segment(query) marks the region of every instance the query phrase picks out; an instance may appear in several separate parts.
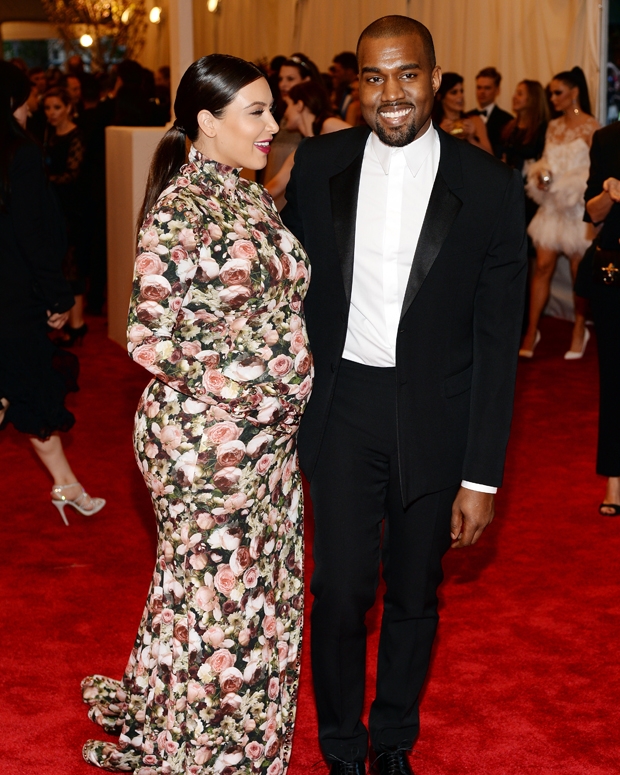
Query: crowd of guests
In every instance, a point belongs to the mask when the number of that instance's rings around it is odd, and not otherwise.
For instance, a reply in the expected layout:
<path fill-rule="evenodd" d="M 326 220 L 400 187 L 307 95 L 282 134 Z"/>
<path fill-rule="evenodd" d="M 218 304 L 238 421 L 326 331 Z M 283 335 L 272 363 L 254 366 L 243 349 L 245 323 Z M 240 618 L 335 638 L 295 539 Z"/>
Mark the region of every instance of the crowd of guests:
<path fill-rule="evenodd" d="M 531 277 L 520 357 L 531 358 L 540 339 L 539 320 L 548 301 L 551 281 L 559 256 L 568 257 L 573 280 L 595 233 L 584 218 L 591 140 L 599 125 L 592 115 L 585 76 L 579 67 L 557 74 L 545 88 L 539 81 L 525 79 L 516 85 L 510 113 L 498 106 L 502 77 L 495 67 L 484 67 L 475 77 L 477 108 L 466 110 L 463 75 L 445 71 L 435 98 L 434 122 L 448 133 L 486 151 L 522 173 L 525 187 Z M 11 63 L 28 77 L 30 90 L 25 103 L 26 131 L 43 149 L 46 174 L 64 216 L 66 244 L 61 268 L 74 300 L 65 323 L 58 329 L 56 344 L 66 348 L 81 342 L 88 330 L 83 313 L 102 314 L 106 301 L 105 126 L 165 126 L 171 115 L 170 69 L 163 66 L 155 73 L 128 59 L 102 73 L 88 73 L 78 56 L 68 59 L 65 70 L 29 68 L 19 59 Z M 334 57 L 328 72 L 323 72 L 302 52 L 274 57 L 264 69 L 274 100 L 273 114 L 281 129 L 274 138 L 266 168 L 257 173 L 281 210 L 298 145 L 305 138 L 364 124 L 360 105 L 358 63 L 354 52 L 344 51 Z M 575 321 L 570 345 L 564 357 L 571 361 L 583 357 L 590 335 L 586 326 L 587 302 L 582 296 L 575 296 Z"/>

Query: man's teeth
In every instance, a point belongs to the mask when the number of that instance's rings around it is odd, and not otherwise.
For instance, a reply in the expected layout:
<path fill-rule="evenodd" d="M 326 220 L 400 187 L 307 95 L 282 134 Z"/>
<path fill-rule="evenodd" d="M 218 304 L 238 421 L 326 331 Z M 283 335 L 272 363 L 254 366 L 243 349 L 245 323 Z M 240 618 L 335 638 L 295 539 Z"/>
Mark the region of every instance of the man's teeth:
<path fill-rule="evenodd" d="M 409 108 L 404 109 L 397 111 L 383 111 L 382 114 L 384 117 L 391 118 L 396 118 L 405 116 L 412 110 Z"/>

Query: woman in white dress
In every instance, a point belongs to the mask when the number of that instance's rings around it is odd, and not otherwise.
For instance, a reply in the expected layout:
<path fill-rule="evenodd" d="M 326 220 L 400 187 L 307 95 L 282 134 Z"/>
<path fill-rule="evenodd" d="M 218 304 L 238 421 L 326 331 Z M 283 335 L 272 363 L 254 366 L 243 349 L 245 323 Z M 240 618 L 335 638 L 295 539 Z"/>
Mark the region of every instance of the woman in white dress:
<path fill-rule="evenodd" d="M 554 77 L 550 84 L 551 103 L 563 115 L 549 122 L 545 138 L 545 146 L 542 158 L 530 166 L 527 177 L 526 192 L 540 207 L 527 229 L 537 250 L 536 262 L 531 281 L 529 323 L 519 353 L 521 357 L 531 358 L 540 338 L 538 327 L 540 317 L 548 300 L 551 281 L 559 254 L 568 257 L 574 281 L 579 263 L 591 241 L 588 225 L 583 221 L 585 204 L 584 197 L 589 170 L 589 151 L 593 134 L 600 126 L 590 113 L 589 95 L 583 71 L 576 67 Z M 565 360 L 581 359 L 590 336 L 585 327 L 585 315 L 580 303 L 575 303 L 575 321 L 570 348 L 565 354 Z"/>

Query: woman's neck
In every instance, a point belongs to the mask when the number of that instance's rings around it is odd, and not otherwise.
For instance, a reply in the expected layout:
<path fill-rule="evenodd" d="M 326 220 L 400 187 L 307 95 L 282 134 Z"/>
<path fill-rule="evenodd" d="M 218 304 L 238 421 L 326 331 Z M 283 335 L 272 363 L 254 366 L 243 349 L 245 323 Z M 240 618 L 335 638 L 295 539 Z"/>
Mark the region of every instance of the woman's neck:
<path fill-rule="evenodd" d="M 305 137 L 310 137 L 314 136 L 314 129 L 313 125 L 316 120 L 316 116 L 310 112 L 306 106 L 301 115 L 299 125 L 299 130 L 301 134 Z"/>
<path fill-rule="evenodd" d="M 56 135 L 61 136 L 65 135 L 71 132 L 77 126 L 68 118 L 56 127 Z"/>
<path fill-rule="evenodd" d="M 563 118 L 567 125 L 577 125 L 582 123 L 585 117 L 585 115 L 581 109 L 572 107 L 563 113 Z"/>
<path fill-rule="evenodd" d="M 462 116 L 460 110 L 452 109 L 449 108 L 444 105 L 443 107 L 444 117 L 449 120 L 454 121 L 459 120 Z"/>

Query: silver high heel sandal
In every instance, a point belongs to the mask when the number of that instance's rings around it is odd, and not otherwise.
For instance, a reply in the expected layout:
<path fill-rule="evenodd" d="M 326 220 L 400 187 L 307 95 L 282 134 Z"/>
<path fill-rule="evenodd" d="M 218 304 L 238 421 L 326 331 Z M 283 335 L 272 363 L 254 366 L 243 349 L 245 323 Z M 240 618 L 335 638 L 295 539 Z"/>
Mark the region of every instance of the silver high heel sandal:
<path fill-rule="evenodd" d="M 54 486 L 51 492 L 52 503 L 59 511 L 65 525 L 70 525 L 64 512 L 65 506 L 70 505 L 83 515 L 93 515 L 102 509 L 106 503 L 105 499 L 92 497 L 88 495 L 79 482 Z M 76 486 L 80 487 L 82 491 L 76 498 L 72 500 L 67 498 L 62 492 L 67 488 Z M 86 506 L 90 500 L 90 507 Z"/>

